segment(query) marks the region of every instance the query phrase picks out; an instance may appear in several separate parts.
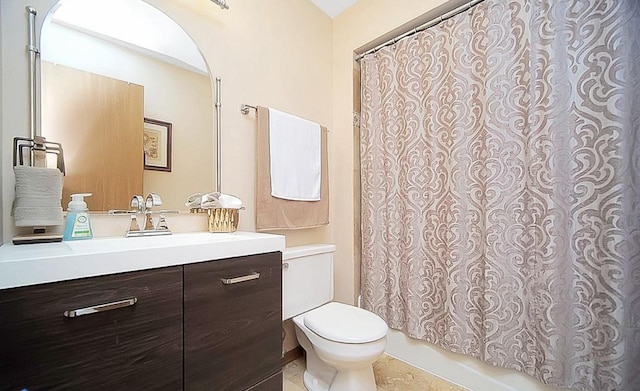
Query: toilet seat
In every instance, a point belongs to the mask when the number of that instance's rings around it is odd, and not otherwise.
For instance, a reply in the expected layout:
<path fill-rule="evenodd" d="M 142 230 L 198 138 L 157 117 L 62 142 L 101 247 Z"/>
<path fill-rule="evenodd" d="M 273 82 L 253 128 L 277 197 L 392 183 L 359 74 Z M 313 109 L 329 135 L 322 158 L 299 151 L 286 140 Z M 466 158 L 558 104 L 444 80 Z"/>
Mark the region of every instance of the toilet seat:
<path fill-rule="evenodd" d="M 363 309 L 341 303 L 331 302 L 308 312 L 304 316 L 304 325 L 316 334 L 323 338 L 337 342 L 344 343 L 352 343 L 352 344 L 373 342 L 386 336 L 388 328 L 386 322 L 377 315 Z"/>

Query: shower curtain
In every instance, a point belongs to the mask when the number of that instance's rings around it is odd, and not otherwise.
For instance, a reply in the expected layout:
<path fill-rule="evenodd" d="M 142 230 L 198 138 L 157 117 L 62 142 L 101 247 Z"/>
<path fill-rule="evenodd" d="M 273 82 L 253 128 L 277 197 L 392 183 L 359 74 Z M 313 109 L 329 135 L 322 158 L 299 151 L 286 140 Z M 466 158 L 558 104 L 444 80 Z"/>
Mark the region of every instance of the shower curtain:
<path fill-rule="evenodd" d="M 361 62 L 362 81 L 361 144 L 362 297 L 364 307 L 382 316 L 391 327 L 454 352 L 470 355 L 495 365 L 524 371 L 547 384 L 586 390 L 640 390 L 640 0 L 486 0 L 470 10 L 364 57 Z"/>

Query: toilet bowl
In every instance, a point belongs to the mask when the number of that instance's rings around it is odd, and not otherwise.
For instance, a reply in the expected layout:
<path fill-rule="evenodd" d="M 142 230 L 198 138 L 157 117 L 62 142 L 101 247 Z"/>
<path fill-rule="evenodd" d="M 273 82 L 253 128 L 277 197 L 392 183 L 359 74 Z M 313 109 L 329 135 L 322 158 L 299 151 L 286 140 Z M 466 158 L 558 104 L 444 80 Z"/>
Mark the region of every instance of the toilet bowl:
<path fill-rule="evenodd" d="M 283 319 L 293 318 L 298 341 L 306 353 L 306 369 L 304 375 L 304 384 L 309 391 L 343 391 L 354 390 L 363 391 L 376 390 L 372 364 L 381 356 L 386 346 L 387 325 L 379 316 L 360 308 L 331 301 L 333 297 L 333 253 L 336 247 L 332 245 L 311 245 L 286 249 L 283 254 Z"/>
<path fill-rule="evenodd" d="M 385 350 L 387 327 L 386 323 L 376 315 L 359 308 L 339 303 L 331 302 L 308 312 L 294 317 L 293 321 L 296 327 L 296 335 L 307 356 L 307 370 L 304 376 L 305 386 L 311 391 L 376 390 L 372 365 Z"/>

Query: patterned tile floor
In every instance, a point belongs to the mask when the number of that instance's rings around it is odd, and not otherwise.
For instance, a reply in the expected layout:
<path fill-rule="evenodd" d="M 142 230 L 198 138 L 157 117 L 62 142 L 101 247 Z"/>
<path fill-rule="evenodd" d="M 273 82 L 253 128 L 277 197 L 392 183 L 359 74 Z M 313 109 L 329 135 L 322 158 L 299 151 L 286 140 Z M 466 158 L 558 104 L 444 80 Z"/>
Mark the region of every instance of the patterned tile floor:
<path fill-rule="evenodd" d="M 378 391 L 467 391 L 467 389 L 453 384 L 389 356 L 384 354 L 374 365 L 374 372 Z M 287 365 L 284 369 L 284 384 L 283 391 L 306 391 L 303 382 L 303 373 L 305 369 L 305 364 L 304 359 L 300 358 Z"/>

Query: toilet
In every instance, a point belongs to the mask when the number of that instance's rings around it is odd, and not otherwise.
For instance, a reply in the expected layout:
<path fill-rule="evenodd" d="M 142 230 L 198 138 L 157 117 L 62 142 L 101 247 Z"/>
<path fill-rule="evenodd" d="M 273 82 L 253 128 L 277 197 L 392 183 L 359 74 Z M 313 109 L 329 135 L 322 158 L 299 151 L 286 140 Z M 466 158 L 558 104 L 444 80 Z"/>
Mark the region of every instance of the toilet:
<path fill-rule="evenodd" d="M 309 391 L 376 391 L 372 364 L 384 353 L 386 345 L 387 324 L 379 316 L 360 308 L 332 301 L 333 297 L 333 255 L 336 245 L 322 244 L 286 248 L 283 253 L 283 320 L 293 318 L 298 341 L 306 353 L 306 369 L 304 373 L 304 384 Z"/>

